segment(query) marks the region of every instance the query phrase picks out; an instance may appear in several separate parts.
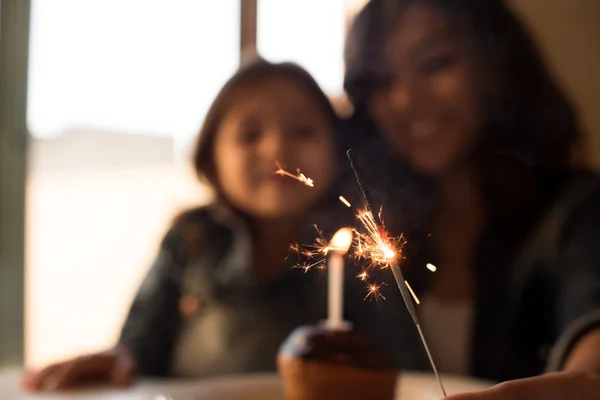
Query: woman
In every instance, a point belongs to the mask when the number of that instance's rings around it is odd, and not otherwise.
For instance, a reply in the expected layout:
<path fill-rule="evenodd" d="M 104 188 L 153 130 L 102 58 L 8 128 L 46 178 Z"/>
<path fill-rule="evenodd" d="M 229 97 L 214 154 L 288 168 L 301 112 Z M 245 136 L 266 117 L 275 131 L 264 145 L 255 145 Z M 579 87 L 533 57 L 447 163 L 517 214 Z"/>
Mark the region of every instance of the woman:
<path fill-rule="evenodd" d="M 360 162 L 379 202 L 383 204 L 389 230 L 407 235 L 405 270 L 409 281 L 421 299 L 420 318 L 441 371 L 465 374 L 501 381 L 540 374 L 544 369 L 600 371 L 600 263 L 596 243 L 600 236 L 600 184 L 597 176 L 577 170 L 575 154 L 583 136 L 571 104 L 551 76 L 525 28 L 501 0 L 372 0 L 358 15 L 348 36 L 345 87 L 356 111 L 349 124 L 350 139 L 362 149 Z M 411 319 L 397 308 L 398 295 L 389 284 L 382 310 L 377 315 L 354 305 L 356 325 L 393 354 L 400 368 L 429 368 L 414 331 L 406 332 Z M 424 269 L 427 261 L 439 266 L 435 275 Z"/>

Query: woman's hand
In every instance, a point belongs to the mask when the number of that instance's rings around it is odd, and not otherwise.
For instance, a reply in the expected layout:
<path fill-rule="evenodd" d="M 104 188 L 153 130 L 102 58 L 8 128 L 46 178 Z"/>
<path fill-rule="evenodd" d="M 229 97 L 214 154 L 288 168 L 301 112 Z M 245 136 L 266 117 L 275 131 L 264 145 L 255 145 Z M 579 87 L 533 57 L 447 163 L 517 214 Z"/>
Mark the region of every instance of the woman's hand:
<path fill-rule="evenodd" d="M 483 391 L 473 393 L 450 396 L 445 400 L 568 400 L 572 399 L 585 400 L 593 400 L 600 399 L 600 375 L 587 372 L 560 372 L 529 378 L 505 382 Z"/>
<path fill-rule="evenodd" d="M 118 346 L 109 351 L 83 356 L 67 361 L 51 365 L 39 371 L 25 374 L 21 381 L 21 388 L 28 391 L 52 391 L 72 388 L 80 384 L 92 381 L 104 382 L 120 386 L 129 386 L 136 374 L 136 365 L 131 353 L 124 347 Z"/>

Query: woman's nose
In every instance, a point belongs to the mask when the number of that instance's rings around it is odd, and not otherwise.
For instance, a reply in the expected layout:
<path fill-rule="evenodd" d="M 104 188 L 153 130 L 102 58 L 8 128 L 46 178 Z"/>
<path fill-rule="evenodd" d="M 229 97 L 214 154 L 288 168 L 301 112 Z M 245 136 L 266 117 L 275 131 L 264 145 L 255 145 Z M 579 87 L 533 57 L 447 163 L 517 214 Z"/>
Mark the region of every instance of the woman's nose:
<path fill-rule="evenodd" d="M 410 86 L 404 82 L 393 83 L 388 93 L 387 100 L 389 108 L 397 112 L 405 112 L 409 110 L 411 106 L 412 100 Z"/>

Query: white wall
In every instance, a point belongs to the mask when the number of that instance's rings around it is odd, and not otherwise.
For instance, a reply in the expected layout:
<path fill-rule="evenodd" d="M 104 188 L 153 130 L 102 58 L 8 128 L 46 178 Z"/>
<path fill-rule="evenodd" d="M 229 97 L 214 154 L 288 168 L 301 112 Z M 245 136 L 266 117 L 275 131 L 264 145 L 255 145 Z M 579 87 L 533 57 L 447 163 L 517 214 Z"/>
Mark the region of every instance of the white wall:
<path fill-rule="evenodd" d="M 596 168 L 600 168 L 600 1 L 596 0 L 510 0 L 516 10 L 529 24 L 555 72 L 579 108 L 589 141 L 590 160 Z"/>

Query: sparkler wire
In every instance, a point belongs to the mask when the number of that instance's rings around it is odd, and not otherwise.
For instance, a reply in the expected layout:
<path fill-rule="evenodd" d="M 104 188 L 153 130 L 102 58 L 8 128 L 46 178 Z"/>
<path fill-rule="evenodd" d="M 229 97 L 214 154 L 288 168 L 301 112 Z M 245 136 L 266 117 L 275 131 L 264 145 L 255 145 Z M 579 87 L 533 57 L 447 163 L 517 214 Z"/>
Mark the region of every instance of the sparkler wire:
<path fill-rule="evenodd" d="M 358 184 L 367 209 L 371 213 L 376 224 L 378 228 L 382 228 L 383 224 L 380 218 L 378 213 L 375 213 L 372 206 L 373 202 L 369 191 L 367 187 L 364 183 L 362 179 L 359 167 L 353 150 L 349 149 L 347 152 L 347 156 L 350 161 L 351 166 L 354 172 L 356 180 Z"/>
<path fill-rule="evenodd" d="M 389 264 L 406 307 L 409 312 L 418 331 L 421 340 L 425 349 L 430 362 L 443 394 L 446 398 L 447 395 L 443 384 L 432 355 L 420 325 L 415 308 L 400 268 L 396 260 L 392 260 Z M 353 149 L 348 149 L 347 154 L 349 159 L 364 200 L 366 208 L 372 215 L 374 221 L 380 232 L 384 232 L 384 227 L 379 215 L 373 212 L 372 206 L 373 202 L 367 187 L 362 178 Z"/>
<path fill-rule="evenodd" d="M 443 384 L 427 342 L 424 335 L 419 322 L 416 311 L 402 273 L 398 264 L 395 260 L 390 263 L 390 267 L 392 271 L 401 295 L 417 329 L 421 340 L 423 344 L 430 362 L 443 394 L 445 398 L 447 395 Z"/>

